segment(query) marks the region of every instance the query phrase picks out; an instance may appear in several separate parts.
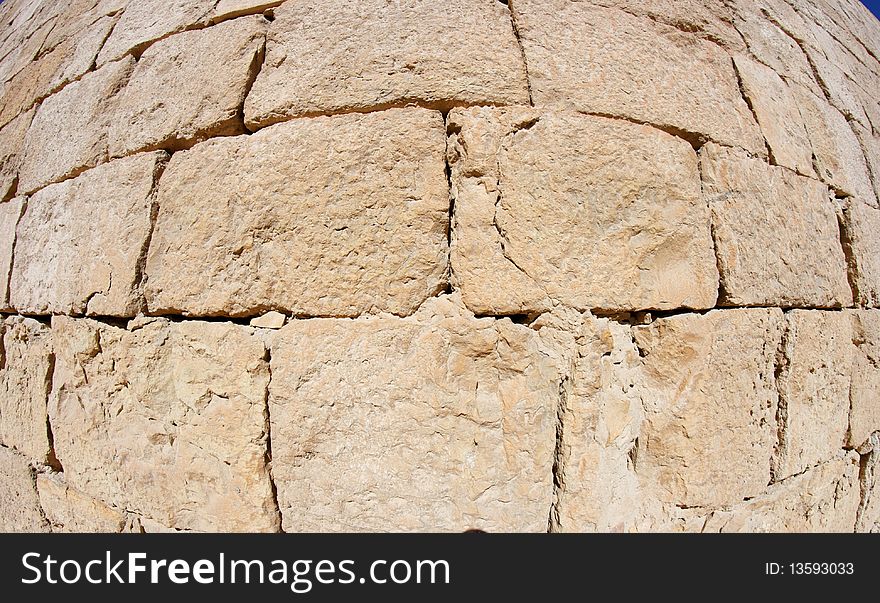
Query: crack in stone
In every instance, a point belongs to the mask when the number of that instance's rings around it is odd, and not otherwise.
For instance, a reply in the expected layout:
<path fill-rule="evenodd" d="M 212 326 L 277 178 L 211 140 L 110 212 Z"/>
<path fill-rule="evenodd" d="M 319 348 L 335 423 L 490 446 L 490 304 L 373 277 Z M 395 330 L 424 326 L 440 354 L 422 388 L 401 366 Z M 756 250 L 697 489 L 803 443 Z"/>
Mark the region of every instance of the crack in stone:
<path fill-rule="evenodd" d="M 558 387 L 558 400 L 556 424 L 556 435 L 552 469 L 553 492 L 549 511 L 547 533 L 555 533 L 561 530 L 559 514 L 560 510 L 561 499 L 565 491 L 565 468 L 567 457 L 564 440 L 565 418 L 568 411 L 568 390 L 571 380 L 570 375 L 564 375 L 560 381 Z"/>
<path fill-rule="evenodd" d="M 527 88 L 528 98 L 530 106 L 535 106 L 526 52 L 522 40 L 518 17 L 516 13 L 515 5 L 511 4 L 514 0 L 509 0 L 505 1 L 501 0 L 501 3 L 507 7 L 510 17 L 513 32 L 521 55 L 523 67 Z"/>
<path fill-rule="evenodd" d="M 278 492 L 274 476 L 273 469 L 272 439 L 271 434 L 271 420 L 269 399 L 272 379 L 271 358 L 271 346 L 264 343 L 265 347 L 265 352 L 264 361 L 266 362 L 269 374 L 269 379 L 266 385 L 264 401 L 264 411 L 265 431 L 266 435 L 264 460 L 270 485 L 271 494 L 274 505 L 277 523 L 277 532 L 283 532 L 282 523 L 282 516 L 278 496 Z"/>

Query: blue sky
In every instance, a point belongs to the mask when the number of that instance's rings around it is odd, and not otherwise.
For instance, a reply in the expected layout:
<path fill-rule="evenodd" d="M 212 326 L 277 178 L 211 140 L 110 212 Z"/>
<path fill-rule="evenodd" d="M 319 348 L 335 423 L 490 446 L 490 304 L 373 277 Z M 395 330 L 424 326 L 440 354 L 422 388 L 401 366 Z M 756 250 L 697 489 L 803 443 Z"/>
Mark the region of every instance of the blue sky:
<path fill-rule="evenodd" d="M 862 0 L 862 3 L 866 5 L 871 11 L 874 15 L 880 19 L 880 0 Z"/>

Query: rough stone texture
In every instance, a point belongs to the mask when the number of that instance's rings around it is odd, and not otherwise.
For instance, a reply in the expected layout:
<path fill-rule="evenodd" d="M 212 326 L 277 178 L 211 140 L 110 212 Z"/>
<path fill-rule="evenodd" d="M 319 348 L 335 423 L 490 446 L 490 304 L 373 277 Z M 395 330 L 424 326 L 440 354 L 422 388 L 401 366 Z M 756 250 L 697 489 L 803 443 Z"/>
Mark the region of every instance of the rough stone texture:
<path fill-rule="evenodd" d="M 12 270 L 15 235 L 15 230 L 24 208 L 24 199 L 19 197 L 0 203 L 0 310 L 5 311 L 10 310 L 9 303 L 9 278 Z"/>
<path fill-rule="evenodd" d="M 151 43 L 183 30 L 207 24 L 216 0 L 130 0 L 109 37 L 104 44 L 97 58 L 98 67 L 119 58 L 128 53 L 139 54 Z"/>
<path fill-rule="evenodd" d="M 715 305 L 717 274 L 709 230 L 708 209 L 701 199 L 696 154 L 687 142 L 654 128 L 610 119 L 575 114 L 471 109 L 451 113 L 449 120 L 454 133 L 449 144 L 455 202 L 452 260 L 453 280 L 461 288 L 466 305 L 477 313 L 511 313 L 538 312 L 557 302 L 583 309 L 707 308 Z"/>
<path fill-rule="evenodd" d="M 52 532 L 83 533 L 116 533 L 124 531 L 126 524 L 126 516 L 121 512 L 66 485 L 63 474 L 53 473 L 37 474 L 36 486 L 40 502 Z"/>
<path fill-rule="evenodd" d="M 856 532 L 880 533 L 880 433 L 876 433 L 871 436 L 870 448 L 862 459 L 861 489 L 862 497 L 862 503 L 860 507 L 856 524 Z"/>
<path fill-rule="evenodd" d="M 48 532 L 48 527 L 42 514 L 38 497 L 35 487 L 33 470 L 24 458 L 4 447 L 0 447 L 0 533 L 11 532 Z"/>
<path fill-rule="evenodd" d="M 535 332 L 511 322 L 472 318 L 455 297 L 433 300 L 416 315 L 407 319 L 379 318 L 350 321 L 330 319 L 291 322 L 272 343 L 272 377 L 269 399 L 272 433 L 273 471 L 285 530 L 349 531 L 354 530 L 460 531 L 475 528 L 491 531 L 545 531 L 551 501 L 553 456 L 560 377 L 554 364 L 543 355 Z"/>
<path fill-rule="evenodd" d="M 140 279 L 142 257 L 151 231 L 154 182 L 167 160 L 165 152 L 155 152 L 138 155 L 104 164 L 73 179 L 46 187 L 30 197 L 18 227 L 10 295 L 10 304 L 22 313 L 60 313 L 131 316 L 141 308 Z"/>
<path fill-rule="evenodd" d="M 853 128 L 861 144 L 864 151 L 874 190 L 876 199 L 880 200 L 880 124 L 879 122 L 874 135 L 866 129 L 855 126 Z M 876 206 L 880 207 L 880 202 Z M 869 194 L 866 199 L 870 198 Z"/>
<path fill-rule="evenodd" d="M 812 152 L 803 120 L 789 88 L 775 71 L 742 55 L 735 55 L 734 61 L 744 93 L 761 129 L 768 148 L 769 154 L 774 164 L 790 168 L 805 176 L 815 176 L 812 164 Z"/>
<path fill-rule="evenodd" d="M 212 22 L 219 22 L 245 15 L 262 13 L 276 7 L 281 4 L 283 0 L 219 0 L 212 14 Z"/>
<path fill-rule="evenodd" d="M 850 410 L 847 443 L 849 447 L 860 448 L 868 443 L 873 432 L 880 432 L 880 310 L 861 310 L 854 313 L 854 340 L 855 346 L 850 397 L 851 406 Z"/>
<path fill-rule="evenodd" d="M 829 200 L 827 188 L 818 182 L 710 143 L 701 152 L 703 188 L 710 202 L 716 253 L 721 276 L 720 303 L 724 305 L 759 305 L 837 307 L 852 304 L 852 294 L 847 278 L 846 261 L 841 244 L 834 204 Z"/>
<path fill-rule="evenodd" d="M 774 380 L 776 353 L 782 333 L 782 312 L 777 309 L 714 310 L 705 315 L 684 315 L 659 319 L 649 326 L 634 328 L 634 339 L 644 359 L 645 419 L 639 440 L 637 461 L 640 478 L 658 486 L 658 495 L 668 502 L 688 507 L 729 505 L 761 493 L 767 485 L 770 474 L 770 459 L 776 439 L 776 417 L 778 398 Z"/>
<path fill-rule="evenodd" d="M 53 332 L 57 338 L 55 374 L 49 408 L 57 454 L 70 487 L 174 528 L 214 531 L 276 531 L 278 522 L 266 461 L 268 437 L 265 399 L 270 373 L 263 345 L 247 328 L 227 324 L 196 322 L 171 323 L 165 320 L 140 321 L 127 330 L 84 319 L 53 317 Z"/>
<path fill-rule="evenodd" d="M 421 109 L 404 109 L 377 113 L 297 120 L 261 131 L 251 136 L 214 139 L 174 156 L 160 182 L 158 218 L 146 266 L 146 294 L 149 311 L 201 315 L 255 315 L 274 309 L 300 315 L 349 316 L 382 311 L 403 315 L 412 313 L 425 299 L 445 288 L 447 256 L 448 192 L 444 170 L 444 129 L 440 113 Z"/>
<path fill-rule="evenodd" d="M 272 311 L 250 320 L 249 324 L 254 327 L 261 328 L 278 329 L 284 326 L 287 317 L 281 313 Z"/>
<path fill-rule="evenodd" d="M 820 463 L 833 459 L 845 444 L 848 430 L 850 390 L 854 356 L 852 315 L 848 312 L 794 310 L 786 315 L 786 328 L 782 351 L 783 360 L 778 378 L 780 399 L 779 423 L 780 437 L 779 445 L 773 460 L 773 473 L 775 482 L 799 473 Z"/>
<path fill-rule="evenodd" d="M 344 0 L 322 0 L 318 2 L 287 2 L 275 11 L 276 18 L 269 32 L 265 63 L 245 104 L 245 118 L 249 128 L 261 127 L 297 115 L 339 112 L 400 105 L 416 101 L 441 108 L 456 104 L 527 104 L 529 100 L 525 70 L 506 6 L 495 0 L 450 0 L 440 3 L 417 0 L 364 0 L 354 3 Z"/>
<path fill-rule="evenodd" d="M 855 301 L 860 305 L 871 307 L 880 306 L 880 239 L 877 235 L 880 230 L 880 210 L 855 199 L 847 204 L 842 213 L 843 245 L 847 255 L 850 277 L 854 290 Z"/>
<path fill-rule="evenodd" d="M 0 202 L 5 201 L 15 194 L 17 188 L 18 174 L 21 163 L 23 146 L 25 135 L 33 117 L 34 111 L 28 111 L 21 114 L 6 125 L 0 129 L 0 140 L 4 141 L 0 149 Z"/>
<path fill-rule="evenodd" d="M 0 444 L 17 451 L 36 462 L 47 462 L 51 456 L 51 444 L 49 440 L 46 406 L 54 367 L 54 359 L 49 328 L 31 318 L 9 317 L 2 321 L 2 346 L 0 350 L 0 420 Z"/>
<path fill-rule="evenodd" d="M 768 488 L 767 493 L 739 505 L 728 511 L 715 512 L 707 519 L 703 532 L 853 532 L 859 505 L 859 456 L 852 452 L 841 458 L 830 460 L 802 474 L 791 477 Z"/>
<path fill-rule="evenodd" d="M 106 66 L 67 86 L 41 103 L 34 117 L 25 139 L 23 163 L 19 173 L 18 191 L 22 194 L 28 194 L 45 185 L 74 175 L 107 160 L 107 131 L 112 122 L 117 93 L 124 85 L 135 63 L 132 58 L 106 65 Z"/>
<path fill-rule="evenodd" d="M 122 156 L 141 150 L 185 148 L 195 142 L 214 136 L 244 133 L 244 128 L 240 112 L 246 94 L 260 64 L 264 43 L 265 20 L 261 17 L 247 17 L 201 30 L 180 33 L 150 46 L 141 56 L 124 91 L 120 94 L 118 110 L 109 130 L 109 151 L 112 156 Z"/>
<path fill-rule="evenodd" d="M 537 105 L 560 105 L 588 112 L 623 116 L 685 133 L 692 139 L 705 138 L 763 153 L 764 145 L 757 125 L 740 93 L 731 58 L 714 43 L 688 35 L 675 28 L 617 10 L 598 7 L 590 3 L 565 0 L 518 0 L 514 9 L 528 67 L 533 99 Z"/>

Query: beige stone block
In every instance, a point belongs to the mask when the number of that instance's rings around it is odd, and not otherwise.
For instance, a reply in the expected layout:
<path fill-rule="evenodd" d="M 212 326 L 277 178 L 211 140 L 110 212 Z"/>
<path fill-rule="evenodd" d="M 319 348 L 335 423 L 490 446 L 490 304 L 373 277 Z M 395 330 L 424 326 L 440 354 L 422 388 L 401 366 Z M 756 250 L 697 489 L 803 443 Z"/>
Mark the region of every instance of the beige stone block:
<path fill-rule="evenodd" d="M 258 16 L 239 19 L 204 29 L 180 33 L 152 45 L 141 56 L 124 91 L 120 94 L 118 110 L 109 130 L 109 151 L 111 156 L 124 156 L 140 150 L 164 149 L 177 150 L 214 136 L 239 134 L 244 132 L 241 108 L 250 85 L 259 69 L 264 45 L 265 20 Z"/>
<path fill-rule="evenodd" d="M 115 98 L 117 93 L 125 84 L 134 65 L 134 59 L 128 59 L 107 65 L 68 85 L 64 89 L 48 98 L 39 106 L 26 136 L 22 164 L 19 174 L 18 191 L 22 194 L 29 194 L 46 185 L 78 174 L 107 160 L 107 131 L 114 117 Z"/>
<path fill-rule="evenodd" d="M 783 361 L 778 380 L 780 399 L 780 442 L 773 460 L 774 479 L 778 481 L 835 458 L 846 442 L 849 418 L 850 390 L 854 357 L 852 314 L 848 312 L 794 310 L 786 314 L 786 331 L 783 342 Z"/>
<path fill-rule="evenodd" d="M 846 306 L 852 304 L 852 294 L 847 278 L 846 260 L 842 249 L 834 203 L 829 199 L 827 188 L 818 182 L 729 149 L 708 143 L 701 151 L 703 189 L 710 203 L 716 252 L 721 276 L 720 304 L 725 305 L 760 305 L 830 307 Z"/>
<path fill-rule="evenodd" d="M 455 201 L 452 258 L 453 278 L 469 308 L 479 314 L 540 312 L 556 302 L 580 309 L 628 310 L 641 309 L 708 308 L 716 304 L 717 270 L 711 246 L 708 209 L 701 197 L 696 155 L 688 142 L 654 128 L 611 119 L 561 112 L 540 113 L 476 108 L 451 112 L 449 120 L 453 134 L 449 143 Z"/>
<path fill-rule="evenodd" d="M 532 96 L 537 105 L 560 105 L 587 112 L 620 116 L 657 125 L 684 135 L 693 141 L 708 139 L 730 145 L 737 145 L 756 153 L 764 153 L 764 143 L 757 125 L 740 93 L 730 56 L 716 44 L 646 18 L 640 18 L 619 10 L 598 7 L 591 3 L 562 0 L 518 0 L 514 9 L 529 71 Z"/>
<path fill-rule="evenodd" d="M 880 432 L 880 310 L 858 310 L 853 313 L 855 346 L 850 398 L 851 407 L 849 416 L 848 447 L 861 448 L 870 442 L 871 433 Z"/>
<path fill-rule="evenodd" d="M 0 447 L 0 533 L 11 532 L 47 532 L 49 529 L 43 517 L 34 481 L 34 473 L 32 468 L 24 458 L 4 447 Z"/>
<path fill-rule="evenodd" d="M 841 217 L 842 241 L 847 257 L 850 278 L 856 303 L 869 307 L 880 306 L 880 210 L 865 203 L 858 199 L 852 199 L 844 205 Z"/>
<path fill-rule="evenodd" d="M 880 122 L 878 122 L 877 128 L 874 134 L 864 128 L 861 128 L 856 125 L 852 127 L 855 132 L 864 152 L 875 194 L 877 199 L 880 200 Z M 869 200 L 871 195 L 867 195 L 864 199 Z M 880 203 L 876 206 L 880 207 Z"/>
<path fill-rule="evenodd" d="M 284 326 L 286 319 L 285 315 L 279 312 L 271 311 L 250 320 L 249 325 L 255 327 L 259 328 L 278 329 Z"/>
<path fill-rule="evenodd" d="M 56 372 L 49 407 L 57 456 L 64 467 L 69 487 L 173 528 L 206 531 L 277 531 L 278 518 L 267 467 L 267 425 L 265 397 L 270 374 L 264 347 L 248 328 L 222 323 L 151 321 L 131 331 L 85 319 L 53 317 L 53 334 L 56 339 Z"/>
<path fill-rule="evenodd" d="M 150 312 L 195 315 L 256 315 L 272 309 L 305 316 L 355 316 L 369 312 L 412 313 L 425 299 L 446 288 L 448 195 L 444 158 L 444 125 L 440 113 L 416 108 L 370 113 L 296 120 L 246 136 L 211 140 L 174 155 L 161 180 L 158 194 L 159 212 L 146 266 L 146 296 Z"/>
<path fill-rule="evenodd" d="M 287 2 L 278 8 L 268 35 L 266 61 L 245 104 L 245 120 L 252 129 L 300 115 L 354 111 L 404 105 L 414 102 L 441 109 L 456 105 L 491 104 L 529 104 L 528 90 L 522 55 L 512 29 L 508 8 L 495 0 L 451 0 L 441 3 L 418 0 L 364 0 L 354 3 L 343 0 L 322 0 L 318 2 Z"/>
<path fill-rule="evenodd" d="M 252 14 L 259 14 L 272 9 L 282 4 L 283 0 L 219 0 L 212 14 L 211 20 L 215 23 L 242 16 Z"/>
<path fill-rule="evenodd" d="M 789 88 L 778 74 L 770 68 L 739 54 L 734 57 L 734 62 L 746 99 L 755 115 L 764 137 L 772 163 L 792 169 L 803 175 L 815 177 L 812 164 L 812 151 L 803 120 Z"/>
<path fill-rule="evenodd" d="M 25 198 L 18 197 L 6 202 L 0 203 L 0 310 L 6 311 L 10 310 L 8 284 L 13 265 L 13 256 L 15 237 L 15 230 L 24 208 Z"/>
<path fill-rule="evenodd" d="M 63 474 L 55 473 L 43 473 L 36 476 L 36 486 L 41 504 L 52 532 L 73 533 L 120 533 L 126 525 L 126 518 L 123 513 L 67 485 Z"/>
<path fill-rule="evenodd" d="M 320 319 L 292 322 L 279 332 L 271 347 L 272 379 L 269 398 L 272 433 L 273 472 L 285 531 L 460 531 L 475 528 L 491 531 L 546 531 L 553 489 L 552 472 L 560 378 L 557 366 L 542 353 L 537 333 L 507 320 L 476 319 L 465 310 L 457 296 L 434 298 L 410 318 L 384 317 L 354 320 Z"/>
<path fill-rule="evenodd" d="M 52 376 L 54 360 L 52 353 L 51 333 L 48 327 L 33 319 L 14 316 L 3 320 L 2 347 L 2 359 L 0 371 L 0 444 L 16 450 L 35 462 L 51 461 L 51 445 L 49 438 L 47 411 L 47 402 Z"/>
<path fill-rule="evenodd" d="M 47 187 L 30 197 L 18 227 L 10 295 L 11 306 L 24 313 L 64 313 L 121 316 L 133 316 L 142 306 L 140 287 L 142 257 L 150 234 L 154 183 L 168 159 L 163 151 L 138 155 L 104 164 L 73 179 Z"/>
<path fill-rule="evenodd" d="M 635 342 L 644 358 L 642 390 L 645 418 L 639 437 L 636 470 L 641 480 L 652 487 L 656 496 L 665 502 L 688 507 L 729 505 L 761 493 L 770 479 L 770 460 L 777 437 L 776 415 L 778 399 L 774 377 L 776 353 L 782 334 L 782 312 L 777 309 L 714 310 L 705 315 L 687 314 L 658 319 L 649 325 L 633 328 Z"/>
<path fill-rule="evenodd" d="M 861 459 L 862 463 L 861 480 L 862 501 L 858 514 L 858 518 L 856 522 L 855 531 L 861 533 L 880 533 L 880 433 L 874 433 L 870 441 L 870 448 Z"/>
<path fill-rule="evenodd" d="M 18 181 L 18 174 L 21 163 L 25 136 L 34 114 L 32 110 L 19 115 L 4 127 L 0 128 L 0 140 L 4 141 L 0 149 L 0 203 L 10 198 L 16 193 Z"/>

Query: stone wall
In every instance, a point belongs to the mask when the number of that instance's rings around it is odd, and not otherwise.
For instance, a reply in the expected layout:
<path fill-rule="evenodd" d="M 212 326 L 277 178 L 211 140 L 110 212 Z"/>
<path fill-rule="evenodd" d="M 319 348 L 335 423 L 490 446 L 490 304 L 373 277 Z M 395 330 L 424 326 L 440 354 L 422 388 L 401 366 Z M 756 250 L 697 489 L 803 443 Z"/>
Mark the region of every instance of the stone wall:
<path fill-rule="evenodd" d="M 855 0 L 445 0 L 69 0 L 4 0 L 0 12 L 0 527 L 7 531 L 463 531 L 880 531 L 880 23 Z"/>

